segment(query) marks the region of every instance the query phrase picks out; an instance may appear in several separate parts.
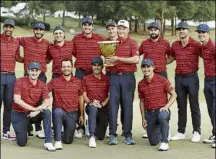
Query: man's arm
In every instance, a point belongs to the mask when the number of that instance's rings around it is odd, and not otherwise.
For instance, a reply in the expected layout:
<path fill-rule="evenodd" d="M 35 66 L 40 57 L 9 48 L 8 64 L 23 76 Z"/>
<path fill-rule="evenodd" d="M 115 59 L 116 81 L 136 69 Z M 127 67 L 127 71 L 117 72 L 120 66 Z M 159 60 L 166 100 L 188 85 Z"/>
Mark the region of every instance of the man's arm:
<path fill-rule="evenodd" d="M 21 99 L 21 95 L 15 94 L 14 95 L 14 102 L 25 109 L 32 111 L 37 111 L 41 109 L 37 107 L 36 108 L 26 103 Z"/>
<path fill-rule="evenodd" d="M 88 98 L 87 93 L 88 92 L 83 92 L 83 96 L 85 103 L 90 104 L 92 101 Z"/>
<path fill-rule="evenodd" d="M 83 95 L 80 95 L 79 97 L 79 101 L 80 115 L 79 122 L 82 126 L 84 123 L 84 99 Z"/>
<path fill-rule="evenodd" d="M 142 121 L 142 125 L 145 130 L 147 126 L 147 123 L 145 117 L 145 111 L 143 99 L 140 98 L 140 109 Z"/>
<path fill-rule="evenodd" d="M 165 63 L 169 64 L 172 63 L 175 59 L 175 57 L 171 56 L 167 56 L 166 60 L 168 61 Z"/>
<path fill-rule="evenodd" d="M 109 101 L 110 97 L 110 93 L 108 93 L 108 97 L 102 102 L 101 103 L 102 107 L 106 106 Z"/>
<path fill-rule="evenodd" d="M 106 60 L 109 64 L 110 61 L 110 63 L 114 63 L 118 61 L 121 62 L 130 64 L 135 63 L 136 65 L 139 61 L 139 56 L 127 57 L 123 57 L 114 56 L 110 57 L 107 57 Z"/>
<path fill-rule="evenodd" d="M 160 109 L 160 111 L 168 111 L 168 109 L 175 101 L 177 97 L 177 95 L 174 89 L 173 89 L 168 93 L 171 95 L 168 102 L 165 106 Z"/>

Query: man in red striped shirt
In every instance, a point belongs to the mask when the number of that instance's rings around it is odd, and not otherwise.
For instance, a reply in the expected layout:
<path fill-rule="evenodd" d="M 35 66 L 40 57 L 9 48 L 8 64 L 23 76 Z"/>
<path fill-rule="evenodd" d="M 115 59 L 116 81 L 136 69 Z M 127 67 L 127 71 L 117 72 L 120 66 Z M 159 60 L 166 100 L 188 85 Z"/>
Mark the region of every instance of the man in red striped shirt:
<path fill-rule="evenodd" d="M 93 26 L 93 21 L 92 19 L 88 17 L 84 17 L 81 21 L 82 25 L 82 33 L 79 34 L 75 36 L 72 40 L 74 45 L 73 50 L 73 54 L 76 59 L 75 62 L 75 69 L 76 67 L 75 77 L 82 79 L 85 75 L 93 73 L 92 72 L 91 63 L 91 59 L 94 57 L 100 56 L 101 55 L 98 43 L 96 42 L 102 41 L 105 39 L 104 38 L 97 34 L 93 33 L 94 25 Z M 84 125 L 82 126 L 79 125 L 77 129 L 76 137 L 81 138 L 82 136 L 82 130 L 83 132 L 85 128 Z"/>
<path fill-rule="evenodd" d="M 111 57 L 106 58 L 107 62 L 112 64 L 115 66 L 110 67 L 111 76 L 110 77 L 110 105 L 111 105 L 109 114 L 110 118 L 111 133 L 109 143 L 111 145 L 115 145 L 118 143 L 116 131 L 117 129 L 117 123 L 118 109 L 121 98 L 122 100 L 122 106 L 124 110 L 124 122 L 123 126 L 124 128 L 123 132 L 125 137 L 125 141 L 124 142 L 128 145 L 134 145 L 135 142 L 132 136 L 132 132 L 133 108 L 134 93 L 136 84 L 134 73 L 137 70 L 136 65 L 139 61 L 138 45 L 136 41 L 135 41 L 129 37 L 129 22 L 125 20 L 119 20 L 117 28 L 118 28 L 118 37 L 119 35 L 118 41 L 120 41 L 116 55 Z"/>
<path fill-rule="evenodd" d="M 150 37 L 142 42 L 140 48 L 139 46 L 139 51 L 140 55 L 144 54 L 144 57 L 142 58 L 149 58 L 153 60 L 154 62 L 155 67 L 154 72 L 163 76 L 166 78 L 167 78 L 167 74 L 166 69 L 167 58 L 170 52 L 170 45 L 168 41 L 164 39 L 160 36 L 160 27 L 159 23 L 155 22 L 149 23 L 148 30 Z"/>
<path fill-rule="evenodd" d="M 83 94 L 85 102 L 87 103 L 86 110 L 87 115 L 88 113 L 89 133 L 90 131 L 89 147 L 94 148 L 98 145 L 96 145 L 95 136 L 100 140 L 103 140 L 105 136 L 106 131 L 108 124 L 108 112 L 109 92 L 109 77 L 104 75 L 102 72 L 103 66 L 103 59 L 100 57 L 94 57 L 92 60 L 92 67 L 93 73 L 84 77 L 82 81 L 83 82 L 84 92 Z"/>
<path fill-rule="evenodd" d="M 81 125 L 84 123 L 84 108 L 83 89 L 81 80 L 77 78 L 72 75 L 72 60 L 70 59 L 63 59 L 61 64 L 62 74 L 60 77 L 51 80 L 48 84 L 48 88 L 49 92 L 52 91 L 55 98 L 53 98 L 53 112 L 54 132 L 55 146 L 56 150 L 61 150 L 62 148 L 62 141 L 67 144 L 71 144 L 73 141 L 74 134 L 76 127 L 76 125 L 77 119 Z M 63 126 L 64 128 L 63 137 L 61 133 L 62 127 Z M 78 118 L 78 110 L 80 115 Z"/>
<path fill-rule="evenodd" d="M 56 26 L 53 31 L 54 39 L 54 43 L 49 45 L 49 48 L 47 56 L 47 63 L 48 63 L 52 60 L 53 60 L 52 67 L 52 79 L 61 76 L 62 72 L 61 71 L 61 63 L 63 59 L 67 58 L 72 59 L 73 46 L 73 42 L 65 40 L 65 37 L 64 30 L 63 26 Z"/>
<path fill-rule="evenodd" d="M 178 140 L 185 139 L 185 131 L 187 119 L 187 96 L 189 96 L 193 128 L 193 134 L 191 142 L 199 142 L 200 140 L 201 129 L 200 128 L 201 122 L 201 118 L 199 104 L 198 96 L 199 86 L 199 80 L 197 72 L 198 70 L 198 65 L 199 57 L 198 55 L 200 44 L 189 36 L 189 28 L 187 22 L 182 21 L 178 24 L 176 29 L 179 34 L 180 40 L 172 43 L 171 53 L 169 58 L 168 63 L 173 62 L 171 61 L 176 60 L 175 81 L 175 89 L 177 94 L 178 116 L 178 130 L 177 134 L 172 137 L 171 140 Z"/>
<path fill-rule="evenodd" d="M 142 120 L 142 125 L 144 129 L 147 129 L 147 132 L 150 144 L 154 146 L 161 142 L 159 149 L 161 151 L 167 151 L 169 148 L 168 142 L 169 140 L 169 119 L 170 113 L 169 108 L 173 103 L 176 99 L 176 94 L 174 89 L 171 85 L 169 81 L 165 78 L 159 75 L 154 73 L 154 71 L 153 71 L 155 67 L 153 61 L 150 59 L 143 59 L 141 66 L 142 71 L 144 75 L 144 79 L 141 80 L 138 85 L 138 92 L 140 100 L 140 108 Z M 171 95 L 169 101 L 167 97 L 167 95 L 169 94 Z"/>
<path fill-rule="evenodd" d="M 14 86 L 16 78 L 15 73 L 15 67 L 16 61 L 21 62 L 24 60 L 19 56 L 19 41 L 12 36 L 13 32 L 15 28 L 15 24 L 14 20 L 10 19 L 6 19 L 4 22 L 3 27 L 3 31 L 4 31 L 1 35 L 1 66 L 0 70 L 1 74 L 1 104 L 0 109 L 2 106 L 2 102 L 4 103 L 3 124 L 3 139 L 14 140 L 15 140 L 15 134 L 10 131 L 11 119 L 11 109 L 13 98 L 14 90 Z"/>
<path fill-rule="evenodd" d="M 46 66 L 46 58 L 49 45 L 49 41 L 43 38 L 45 27 L 46 26 L 42 23 L 35 23 L 33 26 L 33 30 L 34 36 L 30 37 L 20 37 L 18 38 L 20 43 L 21 46 L 22 44 L 24 51 L 24 71 L 25 71 L 24 75 L 27 76 L 28 74 L 27 72 L 28 64 L 33 61 L 38 62 L 41 64 L 41 73 L 39 76 L 39 80 L 40 80 L 46 83 L 47 79 L 46 75 L 45 75 L 47 67 Z M 41 123 L 37 123 L 35 124 L 36 136 L 40 138 L 44 138 L 44 135 L 42 130 Z M 30 125 L 30 132 L 33 129 Z M 28 133 L 31 135 L 33 135 L 29 133 Z"/>
<path fill-rule="evenodd" d="M 216 100 L 216 92 L 215 88 L 216 84 L 216 59 L 215 46 L 215 42 L 211 40 L 209 36 L 210 34 L 210 27 L 206 24 L 201 24 L 197 26 L 197 29 L 198 37 L 201 43 L 202 43 L 201 48 L 200 55 L 203 59 L 204 65 L 204 71 L 205 75 L 204 84 L 204 93 L 207 105 L 209 116 L 211 120 L 212 128 L 212 135 L 208 138 L 210 139 L 204 139 L 203 143 L 212 143 L 212 147 L 215 148 L 215 137 L 216 133 L 215 124 L 216 104 L 215 102 Z"/>
<path fill-rule="evenodd" d="M 50 104 L 50 101 L 46 84 L 38 79 L 39 75 L 41 72 L 41 67 L 39 63 L 37 62 L 31 62 L 28 66 L 28 72 L 29 76 L 19 78 L 16 81 L 14 89 L 14 100 L 12 108 L 12 112 L 11 116 L 12 124 L 16 134 L 16 140 L 18 145 L 22 147 L 26 145 L 27 141 L 27 138 L 28 126 L 30 122 L 32 123 L 40 121 L 40 123 L 43 119 L 43 123 L 45 134 L 45 142 L 44 147 L 49 151 L 55 151 L 55 148 L 52 143 L 52 139 L 51 118 L 51 112 L 48 108 Z M 42 97 L 43 101 L 41 105 L 39 107 L 37 104 Z"/>

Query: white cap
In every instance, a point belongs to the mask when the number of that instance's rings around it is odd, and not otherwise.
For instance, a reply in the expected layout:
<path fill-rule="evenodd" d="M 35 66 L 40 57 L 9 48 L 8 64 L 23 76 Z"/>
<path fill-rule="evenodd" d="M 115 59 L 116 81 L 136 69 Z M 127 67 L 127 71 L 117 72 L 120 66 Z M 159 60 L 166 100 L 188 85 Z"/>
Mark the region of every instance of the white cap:
<path fill-rule="evenodd" d="M 129 22 L 126 20 L 119 20 L 117 26 L 123 26 L 127 28 L 129 28 Z"/>

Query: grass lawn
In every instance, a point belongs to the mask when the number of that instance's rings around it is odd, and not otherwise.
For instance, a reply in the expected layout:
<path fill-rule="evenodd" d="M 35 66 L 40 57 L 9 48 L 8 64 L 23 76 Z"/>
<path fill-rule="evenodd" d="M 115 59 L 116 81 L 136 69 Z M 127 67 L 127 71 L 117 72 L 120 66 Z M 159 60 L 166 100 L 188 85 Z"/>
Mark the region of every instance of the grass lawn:
<path fill-rule="evenodd" d="M 69 17 L 66 17 L 66 22 L 65 20 L 66 28 L 65 26 L 66 31 L 65 33 L 66 35 L 66 40 L 70 40 L 75 36 L 69 32 L 69 29 L 74 29 L 76 33 L 81 32 L 81 28 L 79 28 L 79 20 L 74 19 Z M 50 23 L 51 27 L 51 31 L 45 33 L 44 37 L 50 41 L 54 40 L 53 39 L 52 30 L 56 25 L 61 25 L 62 21 L 62 19 L 60 18 L 46 17 L 46 22 Z M 200 81 L 200 89 L 199 94 L 200 100 L 204 100 L 203 90 L 204 78 L 203 63 L 201 58 L 200 57 L 199 68 L 199 72 L 198 70 Z M 28 29 L 24 28 L 16 27 L 14 32 L 14 36 L 33 36 L 32 29 Z M 139 33 L 131 33 L 132 38 L 136 40 L 138 42 L 139 46 L 143 40 L 149 37 L 147 32 L 143 32 L 140 28 Z M 174 63 L 168 65 L 167 68 L 169 80 L 170 80 L 172 84 L 174 84 L 175 62 L 172 62 Z M 164 38 L 166 39 L 171 43 L 178 39 L 178 36 L 173 36 L 172 37 L 171 32 L 168 28 Z M 106 38 L 107 34 L 104 27 L 99 26 L 95 25 L 95 29 L 94 32 L 100 34 Z M 16 68 L 16 74 L 17 78 L 23 76 L 23 64 L 17 63 Z M 138 70 L 136 73 L 136 77 L 137 83 L 141 80 L 143 76 L 140 68 L 140 64 L 138 64 Z M 197 38 L 197 34 L 195 31 L 196 27 L 190 27 L 191 32 L 190 36 L 196 40 L 198 40 Z M 48 82 L 51 78 L 51 66 L 52 62 L 48 66 L 47 76 L 48 78 Z M 211 37 L 215 42 L 215 29 L 212 29 L 211 33 Z M 137 90 L 135 94 L 135 99 L 137 99 Z M 21 55 L 23 55 L 23 51 L 21 47 Z M 143 57 L 141 57 L 140 60 L 141 61 Z M 1 30 L 2 28 L 2 23 L 1 25 Z M 43 19 L 39 19 L 37 20 L 41 20 Z M 74 69 L 73 72 L 75 71 Z"/>

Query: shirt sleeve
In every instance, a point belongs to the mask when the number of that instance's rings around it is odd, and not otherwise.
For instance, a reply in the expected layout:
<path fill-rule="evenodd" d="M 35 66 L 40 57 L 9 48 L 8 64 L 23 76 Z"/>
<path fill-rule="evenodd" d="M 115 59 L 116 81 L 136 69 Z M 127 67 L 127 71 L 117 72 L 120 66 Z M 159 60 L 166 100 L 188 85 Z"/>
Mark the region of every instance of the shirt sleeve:
<path fill-rule="evenodd" d="M 143 43 L 142 43 L 139 48 L 139 55 L 140 57 L 143 53 L 144 55 L 143 48 Z"/>
<path fill-rule="evenodd" d="M 25 41 L 26 37 L 17 37 L 18 40 L 20 45 L 22 45 L 24 48 L 25 44 Z"/>
<path fill-rule="evenodd" d="M 21 88 L 22 84 L 21 80 L 17 79 L 15 83 L 14 90 L 14 94 L 19 95 L 21 95 Z"/>
<path fill-rule="evenodd" d="M 169 42 L 167 40 L 167 44 L 166 55 L 170 56 L 171 54 L 171 47 Z"/>
<path fill-rule="evenodd" d="M 54 88 L 54 80 L 51 80 L 47 85 L 48 92 L 51 92 Z"/>
<path fill-rule="evenodd" d="M 48 89 L 46 84 L 45 83 L 42 89 L 42 99 L 44 100 L 49 98 L 49 97 L 48 93 L 49 95 Z"/>
<path fill-rule="evenodd" d="M 86 80 L 85 76 L 82 81 L 83 88 L 83 92 L 87 92 Z"/>
<path fill-rule="evenodd" d="M 72 54 L 75 58 L 76 56 L 76 50 L 75 39 L 74 37 L 71 41 L 73 44 L 73 49 Z"/>
<path fill-rule="evenodd" d="M 131 49 L 132 53 L 131 51 L 132 57 L 135 56 L 139 56 L 138 45 L 138 43 L 137 42 L 133 40 L 132 45 L 132 51 Z"/>
<path fill-rule="evenodd" d="M 170 50 L 170 55 L 169 53 L 170 56 L 175 57 L 174 44 L 172 44 L 172 46 Z"/>
<path fill-rule="evenodd" d="M 139 83 L 138 86 L 138 94 L 140 99 L 143 99 L 144 97 L 144 95 L 141 88 L 141 83 Z"/>
<path fill-rule="evenodd" d="M 50 53 L 50 45 L 46 53 L 46 60 L 50 61 L 51 59 L 52 61 L 52 57 Z"/>
<path fill-rule="evenodd" d="M 78 92 L 80 97 L 82 94 L 83 96 L 83 85 L 80 79 L 80 82 L 78 83 L 80 83 Z"/>
<path fill-rule="evenodd" d="M 169 93 L 174 89 L 169 81 L 170 80 L 165 79 L 164 84 L 164 88 L 167 93 Z"/>

